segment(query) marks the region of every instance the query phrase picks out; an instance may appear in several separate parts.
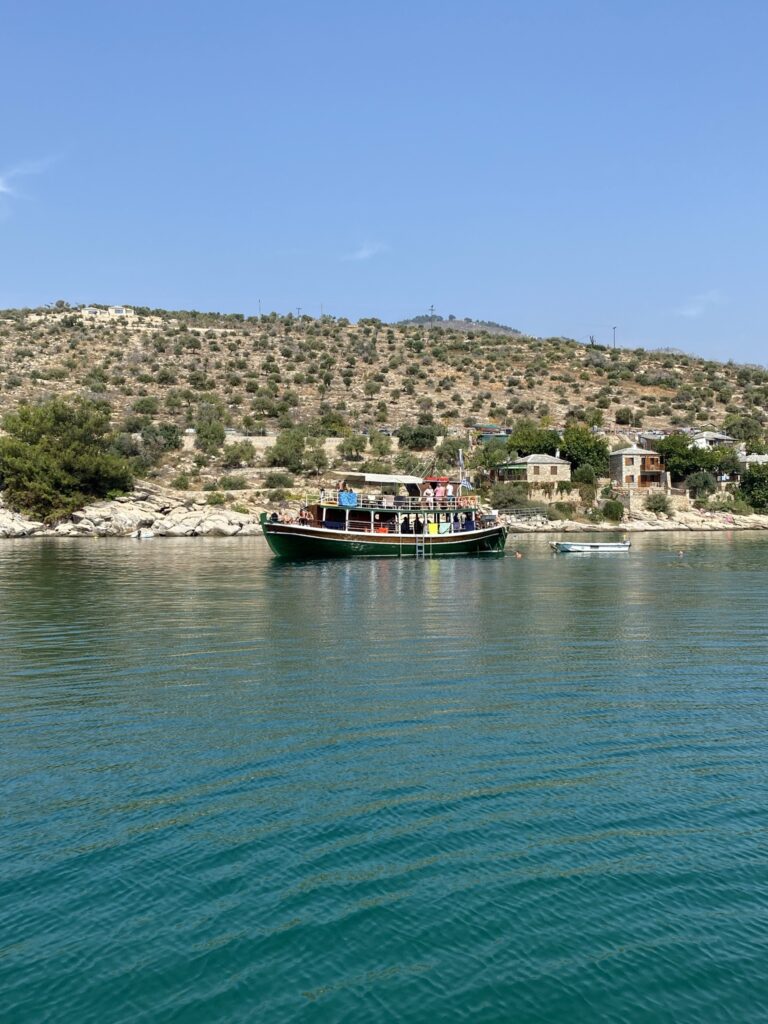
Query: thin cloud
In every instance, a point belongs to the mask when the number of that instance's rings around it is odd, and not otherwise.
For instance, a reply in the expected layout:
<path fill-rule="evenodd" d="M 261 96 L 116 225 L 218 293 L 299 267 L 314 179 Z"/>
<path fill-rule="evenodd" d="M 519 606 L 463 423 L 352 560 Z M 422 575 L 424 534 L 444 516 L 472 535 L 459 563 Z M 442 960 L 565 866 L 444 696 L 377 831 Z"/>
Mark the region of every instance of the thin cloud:
<path fill-rule="evenodd" d="M 387 251 L 387 246 L 382 243 L 374 242 L 365 242 L 356 250 L 342 258 L 347 261 L 366 261 L 383 252 Z"/>
<path fill-rule="evenodd" d="M 681 306 L 675 310 L 676 314 L 685 318 L 694 319 L 702 316 L 713 307 L 721 304 L 725 301 L 723 295 L 718 289 L 711 289 L 707 291 L 694 296 Z"/>
<path fill-rule="evenodd" d="M 0 196 L 5 196 L 16 199 L 22 195 L 16 184 L 16 180 L 27 176 L 39 174 L 45 171 L 52 162 L 52 158 L 47 158 L 40 160 L 22 162 L 0 173 Z"/>

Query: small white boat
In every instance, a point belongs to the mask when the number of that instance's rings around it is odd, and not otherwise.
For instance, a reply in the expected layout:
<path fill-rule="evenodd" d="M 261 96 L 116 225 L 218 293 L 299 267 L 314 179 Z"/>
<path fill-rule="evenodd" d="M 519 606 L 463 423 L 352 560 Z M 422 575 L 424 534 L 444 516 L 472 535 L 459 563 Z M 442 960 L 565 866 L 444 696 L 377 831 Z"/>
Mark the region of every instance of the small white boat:
<path fill-rule="evenodd" d="M 557 553 L 613 552 L 624 552 L 628 551 L 631 545 L 630 540 L 618 542 L 550 542 L 551 548 Z"/>

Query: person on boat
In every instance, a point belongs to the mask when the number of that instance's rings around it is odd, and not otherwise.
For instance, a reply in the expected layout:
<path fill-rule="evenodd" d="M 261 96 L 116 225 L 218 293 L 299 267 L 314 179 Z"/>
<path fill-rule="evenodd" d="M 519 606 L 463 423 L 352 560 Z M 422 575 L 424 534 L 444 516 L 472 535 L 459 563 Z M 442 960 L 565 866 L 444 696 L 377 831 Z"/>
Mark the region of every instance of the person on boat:
<path fill-rule="evenodd" d="M 460 532 L 461 528 L 461 521 L 458 512 L 454 512 L 452 524 L 452 532 Z"/>
<path fill-rule="evenodd" d="M 415 518 L 413 529 L 414 534 L 423 534 L 424 530 L 424 523 L 418 513 Z"/>
<path fill-rule="evenodd" d="M 412 534 L 413 532 L 411 525 L 409 516 L 405 516 L 402 521 L 401 526 L 400 532 L 404 534 Z"/>
<path fill-rule="evenodd" d="M 449 481 L 446 486 L 445 489 L 446 502 L 449 507 L 454 504 L 454 485 Z"/>
<path fill-rule="evenodd" d="M 426 502 L 427 508 L 432 509 L 434 505 L 434 497 L 435 493 L 430 483 L 429 482 L 424 490 L 422 495 Z"/>
<path fill-rule="evenodd" d="M 436 504 L 439 508 L 443 505 L 445 497 L 445 487 L 442 482 L 438 482 L 434 494 L 436 500 Z"/>
<path fill-rule="evenodd" d="M 470 531 L 475 530 L 475 522 L 473 517 L 468 514 L 465 518 L 463 525 L 463 531 Z"/>
<path fill-rule="evenodd" d="M 319 490 L 319 500 L 320 504 L 325 502 L 325 497 L 326 491 L 325 487 L 321 487 Z"/>
<path fill-rule="evenodd" d="M 278 513 L 279 512 L 273 511 L 270 517 L 270 522 L 275 523 L 279 522 L 280 521 L 280 517 Z"/>

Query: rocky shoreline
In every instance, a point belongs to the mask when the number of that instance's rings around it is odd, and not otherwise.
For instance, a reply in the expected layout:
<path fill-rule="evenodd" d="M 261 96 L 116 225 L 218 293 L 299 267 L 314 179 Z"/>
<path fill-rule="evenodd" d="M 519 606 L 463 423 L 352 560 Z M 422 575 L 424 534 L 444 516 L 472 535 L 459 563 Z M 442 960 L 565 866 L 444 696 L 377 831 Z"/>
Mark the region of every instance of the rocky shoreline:
<path fill-rule="evenodd" d="M 72 514 L 69 519 L 54 526 L 32 520 L 11 511 L 0 500 L 0 538 L 54 537 L 133 537 L 152 534 L 157 537 L 223 537 L 260 535 L 262 531 L 258 521 L 259 509 L 252 514 L 241 513 L 219 506 L 212 506 L 196 498 L 180 499 L 177 493 L 154 487 L 143 487 L 126 496 L 109 501 L 97 501 Z"/>
<path fill-rule="evenodd" d="M 48 538 L 91 537 L 134 537 L 151 534 L 156 537 L 215 537 L 256 536 L 262 533 L 259 521 L 260 508 L 247 513 L 209 504 L 199 496 L 180 497 L 179 493 L 151 485 L 144 485 L 128 495 L 109 501 L 96 501 L 74 513 L 68 520 L 51 527 L 8 510 L 0 497 L 0 539 L 41 537 Z M 617 533 L 699 531 L 768 530 L 768 515 L 746 516 L 696 510 L 679 510 L 670 516 L 643 511 L 633 511 L 620 523 L 594 523 L 571 520 L 549 520 L 542 516 L 524 520 L 503 516 L 511 533 L 518 535 L 530 533 Z"/>
<path fill-rule="evenodd" d="M 550 521 L 543 517 L 523 521 L 509 517 L 503 517 L 511 533 L 517 534 L 532 533 L 605 533 L 678 532 L 720 532 L 738 530 L 768 530 L 768 515 L 740 515 L 710 511 L 691 510 L 687 511 L 675 511 L 671 516 L 642 511 L 628 513 L 620 523 L 601 522 L 595 523 L 572 520 L 562 520 Z"/>

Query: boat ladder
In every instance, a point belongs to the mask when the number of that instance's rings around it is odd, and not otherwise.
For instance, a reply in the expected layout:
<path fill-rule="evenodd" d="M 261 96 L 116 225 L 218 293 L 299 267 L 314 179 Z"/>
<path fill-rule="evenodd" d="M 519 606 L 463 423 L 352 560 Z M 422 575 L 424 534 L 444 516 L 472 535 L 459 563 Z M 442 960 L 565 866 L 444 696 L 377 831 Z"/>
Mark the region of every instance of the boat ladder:
<path fill-rule="evenodd" d="M 432 557 L 432 550 L 431 535 L 415 535 L 415 543 L 414 545 L 416 558 L 425 558 Z"/>

